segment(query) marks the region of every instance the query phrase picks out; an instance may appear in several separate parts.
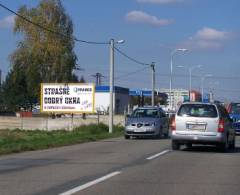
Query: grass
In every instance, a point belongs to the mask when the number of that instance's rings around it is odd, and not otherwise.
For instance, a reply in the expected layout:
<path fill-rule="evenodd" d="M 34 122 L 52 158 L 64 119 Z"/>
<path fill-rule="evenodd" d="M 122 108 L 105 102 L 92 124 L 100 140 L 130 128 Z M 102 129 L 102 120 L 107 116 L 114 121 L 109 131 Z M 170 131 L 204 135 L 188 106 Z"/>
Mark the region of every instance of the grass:
<path fill-rule="evenodd" d="M 63 146 L 77 144 L 86 142 L 95 141 L 108 138 L 118 137 L 123 135 L 123 127 L 115 126 L 112 134 L 108 134 L 108 126 L 102 124 L 97 125 L 93 125 L 81 126 L 76 128 L 72 131 L 58 130 L 53 131 L 33 130 L 0 130 L 0 155 L 19 152 L 44 149 Z"/>

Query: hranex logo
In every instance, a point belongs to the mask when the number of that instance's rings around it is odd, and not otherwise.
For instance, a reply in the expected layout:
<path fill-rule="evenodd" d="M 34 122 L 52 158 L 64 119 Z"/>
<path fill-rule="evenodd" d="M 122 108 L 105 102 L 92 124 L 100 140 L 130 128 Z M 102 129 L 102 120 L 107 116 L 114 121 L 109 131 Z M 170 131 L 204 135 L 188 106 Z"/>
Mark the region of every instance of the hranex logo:
<path fill-rule="evenodd" d="M 74 87 L 74 92 L 78 94 L 85 93 L 91 93 L 92 92 L 92 88 L 90 87 Z"/>

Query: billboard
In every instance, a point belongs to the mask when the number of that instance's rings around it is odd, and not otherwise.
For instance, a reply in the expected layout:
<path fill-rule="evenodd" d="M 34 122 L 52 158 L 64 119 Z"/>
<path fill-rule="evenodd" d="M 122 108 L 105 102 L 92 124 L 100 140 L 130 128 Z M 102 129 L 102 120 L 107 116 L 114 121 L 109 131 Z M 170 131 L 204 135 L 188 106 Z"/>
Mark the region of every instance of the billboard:
<path fill-rule="evenodd" d="M 62 113 L 93 113 L 94 111 L 95 84 L 79 83 L 42 83 L 41 86 L 41 112 L 51 112 Z"/>

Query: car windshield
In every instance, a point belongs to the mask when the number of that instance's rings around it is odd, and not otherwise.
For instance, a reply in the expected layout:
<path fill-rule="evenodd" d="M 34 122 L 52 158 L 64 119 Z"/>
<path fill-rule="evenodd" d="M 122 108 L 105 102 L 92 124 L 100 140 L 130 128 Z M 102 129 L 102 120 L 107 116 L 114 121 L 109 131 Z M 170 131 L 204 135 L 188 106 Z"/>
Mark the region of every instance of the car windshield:
<path fill-rule="evenodd" d="M 158 117 L 158 110 L 156 109 L 137 109 L 133 112 L 132 117 Z"/>
<path fill-rule="evenodd" d="M 195 104 L 184 104 L 186 105 L 182 105 L 179 110 L 178 113 L 179 116 L 183 116 L 198 117 L 208 117 L 213 118 L 217 117 L 217 111 L 215 106 L 213 105 Z"/>
<path fill-rule="evenodd" d="M 240 103 L 235 103 L 237 104 L 231 104 L 230 114 L 240 114 Z"/>

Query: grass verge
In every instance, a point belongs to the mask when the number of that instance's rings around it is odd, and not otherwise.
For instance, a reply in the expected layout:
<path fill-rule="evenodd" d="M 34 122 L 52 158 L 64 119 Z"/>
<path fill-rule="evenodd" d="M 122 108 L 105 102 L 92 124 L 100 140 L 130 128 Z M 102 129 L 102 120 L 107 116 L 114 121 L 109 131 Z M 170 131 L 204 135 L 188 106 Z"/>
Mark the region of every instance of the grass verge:
<path fill-rule="evenodd" d="M 78 127 L 72 131 L 58 130 L 53 131 L 33 130 L 0 130 L 0 155 L 25 151 L 37 150 L 50 148 L 75 144 L 87 142 L 116 137 L 123 135 L 123 127 L 115 126 L 112 134 L 108 134 L 108 126 L 103 124 L 97 125 L 90 125 Z"/>

